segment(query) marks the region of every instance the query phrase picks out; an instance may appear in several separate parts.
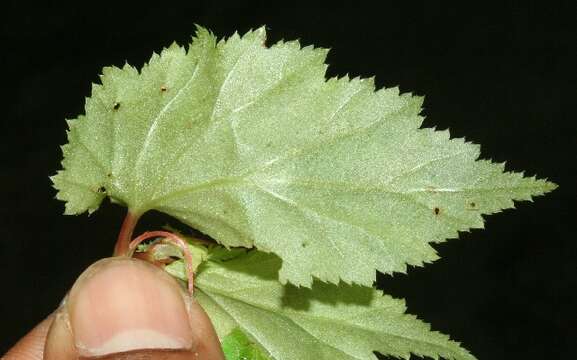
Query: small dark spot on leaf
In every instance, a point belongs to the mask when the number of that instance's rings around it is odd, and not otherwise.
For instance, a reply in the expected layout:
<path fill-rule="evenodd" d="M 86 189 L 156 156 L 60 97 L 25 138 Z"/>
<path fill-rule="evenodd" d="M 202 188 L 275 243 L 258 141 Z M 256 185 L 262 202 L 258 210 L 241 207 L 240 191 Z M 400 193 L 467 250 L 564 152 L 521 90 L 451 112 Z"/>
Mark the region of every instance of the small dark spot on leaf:
<path fill-rule="evenodd" d="M 120 108 L 120 104 L 119 102 L 115 102 L 113 106 L 114 111 L 115 110 L 118 110 Z"/>
<path fill-rule="evenodd" d="M 104 193 L 106 192 L 106 188 L 103 186 L 102 186 L 98 188 L 97 191 L 99 193 Z"/>
<path fill-rule="evenodd" d="M 303 242 L 302 244 L 301 242 L 301 247 L 304 248 L 305 248 L 309 245 L 305 242 Z"/>
<path fill-rule="evenodd" d="M 434 208 L 434 213 L 435 215 L 439 215 L 440 211 L 441 210 L 437 207 Z"/>
<path fill-rule="evenodd" d="M 475 202 L 471 202 L 470 205 L 472 207 L 476 207 L 476 203 Z"/>
<path fill-rule="evenodd" d="M 160 87 L 160 89 L 162 92 L 166 92 L 168 90 L 167 86 L 163 85 Z"/>
<path fill-rule="evenodd" d="M 113 177 L 112 176 L 112 173 L 108 173 L 107 176 L 109 178 Z"/>

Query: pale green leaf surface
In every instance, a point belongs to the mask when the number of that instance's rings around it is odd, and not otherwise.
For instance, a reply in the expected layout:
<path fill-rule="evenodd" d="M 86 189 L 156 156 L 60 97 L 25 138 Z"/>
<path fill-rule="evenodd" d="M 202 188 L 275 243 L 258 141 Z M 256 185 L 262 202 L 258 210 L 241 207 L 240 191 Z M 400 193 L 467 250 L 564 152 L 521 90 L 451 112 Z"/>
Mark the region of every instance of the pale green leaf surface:
<path fill-rule="evenodd" d="M 256 251 L 251 251 L 245 255 L 222 262 L 209 261 L 200 266 L 195 282 L 195 296 L 210 317 L 221 339 L 238 327 L 249 336 L 252 342 L 265 350 L 272 359 L 325 359 L 329 360 L 376 359 L 373 350 L 384 354 L 408 359 L 411 353 L 436 359 L 475 359 L 468 352 L 446 336 L 430 330 L 429 326 L 410 315 L 406 315 L 404 302 L 384 295 L 380 291 L 367 287 L 343 284 L 339 286 L 315 281 L 311 289 L 280 284 L 277 277 L 282 262 L 277 256 Z"/>
<path fill-rule="evenodd" d="M 86 114 L 69 122 L 69 144 L 64 146 L 63 170 L 52 178 L 58 191 L 57 198 L 66 201 L 66 214 L 94 211 L 106 195 L 138 214 L 153 209 L 166 213 L 207 234 L 226 246 L 245 246 L 276 254 L 283 259 L 280 280 L 311 287 L 314 276 L 322 281 L 373 284 L 376 269 L 387 274 L 435 260 L 438 256 L 429 243 L 457 237 L 459 231 L 483 227 L 482 215 L 513 207 L 513 200 L 529 200 L 554 188 L 553 183 L 504 172 L 503 165 L 478 160 L 479 147 L 459 139 L 449 139 L 449 132 L 420 129 L 422 98 L 400 93 L 397 88 L 375 91 L 372 79 L 324 79 L 326 50 L 300 47 L 299 42 L 283 42 L 264 48 L 265 32 L 263 28 L 218 42 L 212 34 L 200 28 L 188 51 L 175 45 L 152 57 L 140 72 L 131 67 L 103 69 L 102 85 L 95 85 L 86 105 Z"/>

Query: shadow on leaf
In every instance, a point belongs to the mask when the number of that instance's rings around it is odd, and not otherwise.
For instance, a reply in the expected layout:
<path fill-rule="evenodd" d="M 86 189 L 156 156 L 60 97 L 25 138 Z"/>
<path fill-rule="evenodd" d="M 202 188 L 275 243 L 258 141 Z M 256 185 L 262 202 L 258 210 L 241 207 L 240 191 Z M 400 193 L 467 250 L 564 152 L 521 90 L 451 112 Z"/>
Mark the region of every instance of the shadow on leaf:
<path fill-rule="evenodd" d="M 337 285 L 325 283 L 315 280 L 311 288 L 297 287 L 291 284 L 283 285 L 282 306 L 296 310 L 309 311 L 312 302 L 317 302 L 328 305 L 335 306 L 339 304 L 367 306 L 372 302 L 375 294 L 374 289 L 357 285 L 351 285 L 344 283 Z"/>

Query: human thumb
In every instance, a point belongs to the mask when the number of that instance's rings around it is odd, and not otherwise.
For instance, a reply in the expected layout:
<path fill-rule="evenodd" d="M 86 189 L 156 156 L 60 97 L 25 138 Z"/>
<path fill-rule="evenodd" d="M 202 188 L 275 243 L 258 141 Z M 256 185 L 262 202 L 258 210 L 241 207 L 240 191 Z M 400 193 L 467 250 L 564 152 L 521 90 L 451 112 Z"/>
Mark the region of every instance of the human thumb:
<path fill-rule="evenodd" d="M 102 259 L 89 267 L 78 279 L 56 314 L 47 337 L 44 354 L 45 360 L 108 359 L 117 359 L 128 360 L 132 359 L 169 360 L 175 359 L 220 360 L 224 359 L 218 338 L 207 315 L 197 302 L 168 274 L 155 266 L 140 260 L 122 257 Z"/>

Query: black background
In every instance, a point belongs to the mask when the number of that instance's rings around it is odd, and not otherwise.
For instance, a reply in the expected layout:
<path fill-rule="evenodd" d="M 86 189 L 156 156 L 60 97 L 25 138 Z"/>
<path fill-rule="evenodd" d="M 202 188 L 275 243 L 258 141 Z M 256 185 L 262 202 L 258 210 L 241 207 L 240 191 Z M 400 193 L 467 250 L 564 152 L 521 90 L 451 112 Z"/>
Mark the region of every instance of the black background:
<path fill-rule="evenodd" d="M 63 204 L 53 199 L 55 193 L 48 178 L 58 169 L 61 155 L 58 145 L 65 143 L 65 120 L 83 112 L 84 101 L 103 66 L 127 62 L 140 67 L 153 53 L 175 41 L 185 45 L 199 23 L 221 37 L 267 24 L 269 42 L 298 38 L 303 43 L 333 48 L 328 58 L 329 75 L 375 76 L 378 86 L 400 86 L 402 91 L 425 95 L 425 125 L 451 129 L 451 134 L 482 144 L 483 157 L 507 162 L 507 168 L 546 177 L 560 185 L 553 193 L 487 218 L 486 229 L 462 234 L 461 239 L 435 246 L 443 258 L 425 268 L 411 268 L 407 275 L 380 276 L 379 286 L 396 297 L 406 298 L 409 311 L 464 344 L 478 359 L 577 359 L 576 234 L 577 128 L 575 124 L 577 3 L 548 1 L 540 5 L 520 3 L 450 5 L 434 2 L 384 2 L 379 5 L 329 2 L 321 6 L 310 1 L 302 4 L 267 1 L 229 3 L 192 1 L 182 4 L 167 1 L 133 4 L 98 4 L 87 6 L 80 1 L 68 4 L 45 1 L 38 4 L 2 2 L 1 65 L 2 76 L 1 153 L 0 265 L 1 269 L 0 354 L 56 307 L 74 280 L 90 262 L 109 255 L 125 210 L 106 203 L 92 216 L 63 217 Z M 161 226 L 167 219 L 155 213 L 144 217 L 139 229 Z"/>

